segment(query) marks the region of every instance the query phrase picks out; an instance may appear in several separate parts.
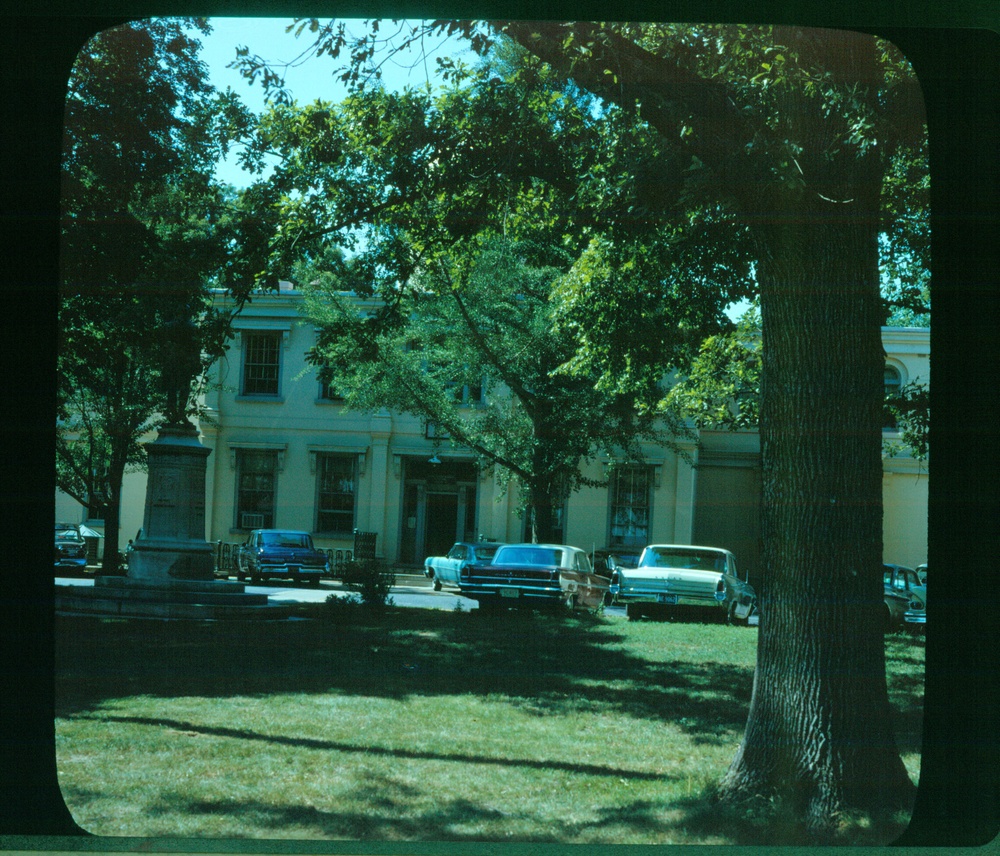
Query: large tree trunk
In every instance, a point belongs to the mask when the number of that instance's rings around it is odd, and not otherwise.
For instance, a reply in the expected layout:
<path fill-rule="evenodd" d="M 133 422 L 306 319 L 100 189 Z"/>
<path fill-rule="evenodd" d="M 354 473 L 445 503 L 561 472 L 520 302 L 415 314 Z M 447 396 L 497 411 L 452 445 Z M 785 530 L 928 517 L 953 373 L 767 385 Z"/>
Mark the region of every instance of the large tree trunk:
<path fill-rule="evenodd" d="M 761 427 L 763 483 L 763 574 L 759 581 L 761 611 L 758 656 L 749 716 L 743 742 L 721 788 L 724 798 L 779 794 L 790 810 L 813 826 L 824 826 L 843 809 L 886 810 L 909 806 L 914 792 L 896 747 L 886 685 L 882 585 L 881 412 L 884 354 L 880 341 L 876 200 L 863 198 L 841 205 L 817 200 L 791 217 L 759 227 L 763 362 Z"/>

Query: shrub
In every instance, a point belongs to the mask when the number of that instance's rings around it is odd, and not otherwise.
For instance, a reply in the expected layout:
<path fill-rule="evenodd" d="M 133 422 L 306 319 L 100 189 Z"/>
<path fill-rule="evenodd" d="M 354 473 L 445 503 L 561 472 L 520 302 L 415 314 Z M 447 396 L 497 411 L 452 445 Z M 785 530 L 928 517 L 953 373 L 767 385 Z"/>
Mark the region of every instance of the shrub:
<path fill-rule="evenodd" d="M 381 561 L 372 559 L 353 560 L 345 566 L 343 582 L 353 591 L 359 595 L 361 605 L 372 611 L 381 611 L 393 604 L 390 594 L 395 582 L 395 572 Z"/>

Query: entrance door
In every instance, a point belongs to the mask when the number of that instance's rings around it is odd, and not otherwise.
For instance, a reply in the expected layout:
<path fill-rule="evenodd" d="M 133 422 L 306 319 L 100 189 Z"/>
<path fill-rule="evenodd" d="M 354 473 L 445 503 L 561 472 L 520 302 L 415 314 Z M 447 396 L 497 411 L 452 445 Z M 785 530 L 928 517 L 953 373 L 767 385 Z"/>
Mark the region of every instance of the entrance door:
<path fill-rule="evenodd" d="M 441 556 L 446 554 L 456 540 L 459 500 L 457 493 L 436 493 L 428 492 L 426 496 L 425 551 L 428 556 Z"/>
<path fill-rule="evenodd" d="M 738 572 L 743 575 L 749 572 L 753 584 L 753 575 L 759 568 L 760 546 L 760 469 L 756 466 L 728 466 L 701 463 L 698 469 L 693 539 L 694 543 L 728 549 L 736 556 Z"/>

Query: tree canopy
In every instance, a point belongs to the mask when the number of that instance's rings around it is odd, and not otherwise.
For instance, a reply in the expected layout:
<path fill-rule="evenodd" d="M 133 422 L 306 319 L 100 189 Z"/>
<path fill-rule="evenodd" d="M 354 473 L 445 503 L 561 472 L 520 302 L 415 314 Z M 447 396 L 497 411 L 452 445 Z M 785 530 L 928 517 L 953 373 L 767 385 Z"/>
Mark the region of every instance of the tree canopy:
<path fill-rule="evenodd" d="M 271 199 L 279 200 L 283 252 L 311 257 L 295 275 L 312 291 L 309 311 L 322 333 L 314 358 L 353 407 L 394 406 L 436 423 L 488 465 L 521 482 L 539 538 L 549 541 L 552 509 L 581 482 L 580 465 L 599 454 L 623 461 L 641 460 L 641 439 L 667 445 L 684 427 L 658 406 L 666 373 L 681 370 L 705 334 L 727 328 L 724 306 L 754 287 L 739 249 L 708 251 L 707 233 L 717 227 L 711 212 L 692 212 L 684 219 L 658 205 L 649 188 L 653 175 L 634 118 L 598 113 L 589 99 L 511 45 L 474 70 L 445 66 L 442 92 L 361 90 L 339 105 L 279 103 L 263 121 L 259 148 L 280 155 L 268 184 Z M 478 407 L 460 412 L 453 391 L 473 387 L 485 391 Z M 373 297 L 379 301 L 370 318 L 359 318 L 354 301 Z M 347 261 L 329 251 L 337 242 L 352 248 Z M 631 342 L 628 352 L 606 346 L 621 337 Z M 607 307 L 608 291 L 617 294 L 616 306 Z"/>

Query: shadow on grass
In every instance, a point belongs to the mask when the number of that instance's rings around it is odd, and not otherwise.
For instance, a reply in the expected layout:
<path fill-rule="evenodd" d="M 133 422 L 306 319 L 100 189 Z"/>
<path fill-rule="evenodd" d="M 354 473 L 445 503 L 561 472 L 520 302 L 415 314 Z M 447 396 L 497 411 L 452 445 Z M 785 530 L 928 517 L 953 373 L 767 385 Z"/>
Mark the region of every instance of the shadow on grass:
<path fill-rule="evenodd" d="M 288 693 L 337 693 L 399 699 L 414 696 L 497 694 L 507 696 L 511 703 L 540 716 L 569 712 L 619 712 L 634 718 L 679 722 L 695 739 L 716 743 L 721 729 L 741 729 L 745 721 L 752 683 L 752 669 L 719 663 L 682 661 L 650 662 L 620 648 L 623 638 L 610 621 L 590 616 L 567 618 L 513 612 L 496 616 L 403 609 L 390 612 L 379 624 L 337 624 L 321 620 L 261 624 L 164 622 L 63 617 L 57 620 L 56 671 L 56 715 L 65 717 L 97 709 L 107 700 L 131 696 L 220 698 Z"/>
<path fill-rule="evenodd" d="M 503 758 L 457 753 L 446 753 L 379 747 L 368 744 L 355 744 L 319 739 L 265 734 L 248 730 L 201 725 L 167 718 L 92 714 L 75 716 L 76 720 L 87 719 L 100 722 L 131 724 L 167 728 L 191 735 L 205 735 L 261 742 L 300 748 L 362 755 L 367 758 L 390 757 L 402 760 L 424 760 L 557 771 L 580 775 L 611 777 L 620 780 L 628 779 L 654 781 L 663 781 L 669 778 L 661 773 L 648 773 L 606 765 L 571 763 L 549 760 Z"/>
<path fill-rule="evenodd" d="M 721 731 L 741 731 L 745 724 L 752 683 L 751 668 L 675 657 L 650 660 L 624 647 L 623 627 L 608 619 L 508 613 L 494 616 L 399 609 L 370 624 L 357 614 L 347 621 L 294 621 L 271 624 L 170 622 L 60 617 L 56 625 L 56 716 L 160 726 L 179 731 L 371 756 L 489 765 L 496 769 L 534 768 L 629 780 L 656 780 L 663 776 L 601 764 L 486 757 L 470 753 L 433 752 L 266 734 L 246 729 L 199 725 L 167 718 L 116 715 L 102 708 L 106 702 L 131 696 L 219 698 L 281 694 L 338 694 L 401 699 L 416 696 L 495 694 L 529 714 L 617 713 L 630 718 L 678 723 L 696 743 L 718 743 Z M 549 821 L 539 839 L 537 819 L 511 817 L 453 795 L 443 795 L 439 805 L 409 817 L 403 810 L 413 799 L 383 787 L 355 795 L 360 808 L 333 812 L 306 805 L 230 800 L 193 801 L 189 795 L 162 795 L 161 810 L 252 817 L 256 828 L 348 839 L 477 841 L 476 826 L 511 825 L 515 842 L 519 820 L 534 830 L 530 842 L 567 842 L 596 829 L 603 834 L 645 832 L 652 840 L 667 839 L 681 827 L 700 837 L 746 844 L 800 843 L 793 828 L 784 829 L 782 815 L 768 806 L 720 810 L 708 792 L 671 803 L 668 821 L 662 805 L 641 800 L 606 808 L 589 821 Z M 897 666 L 889 683 L 903 751 L 919 751 L 923 685 L 918 650 L 923 640 L 901 639 L 888 642 L 887 653 Z M 892 840 L 881 829 L 873 833 L 861 822 L 845 832 L 844 843 Z M 665 626 L 663 639 L 682 638 Z M 720 634 L 746 631 L 719 627 Z"/>
<path fill-rule="evenodd" d="M 364 792 L 357 792 L 356 799 L 366 804 L 364 809 L 328 811 L 309 806 L 264 803 L 259 801 L 213 800 L 192 801 L 180 795 L 166 798 L 159 808 L 163 812 L 243 817 L 253 821 L 254 826 L 285 835 L 289 829 L 300 830 L 302 837 L 386 842 L 413 841 L 488 843 L 497 841 L 476 829 L 501 824 L 512 830 L 524 825 L 537 829 L 537 818 L 481 806 L 461 797 L 443 798 L 433 810 L 421 812 L 418 816 L 406 816 L 406 799 L 383 795 L 377 799 Z M 546 832 L 529 834 L 511 831 L 503 836 L 503 843 L 561 844 L 595 827 L 641 829 L 652 835 L 669 835 L 672 826 L 653 816 L 661 807 L 651 803 L 641 801 L 616 808 L 594 823 L 578 823 L 549 819 Z"/>

